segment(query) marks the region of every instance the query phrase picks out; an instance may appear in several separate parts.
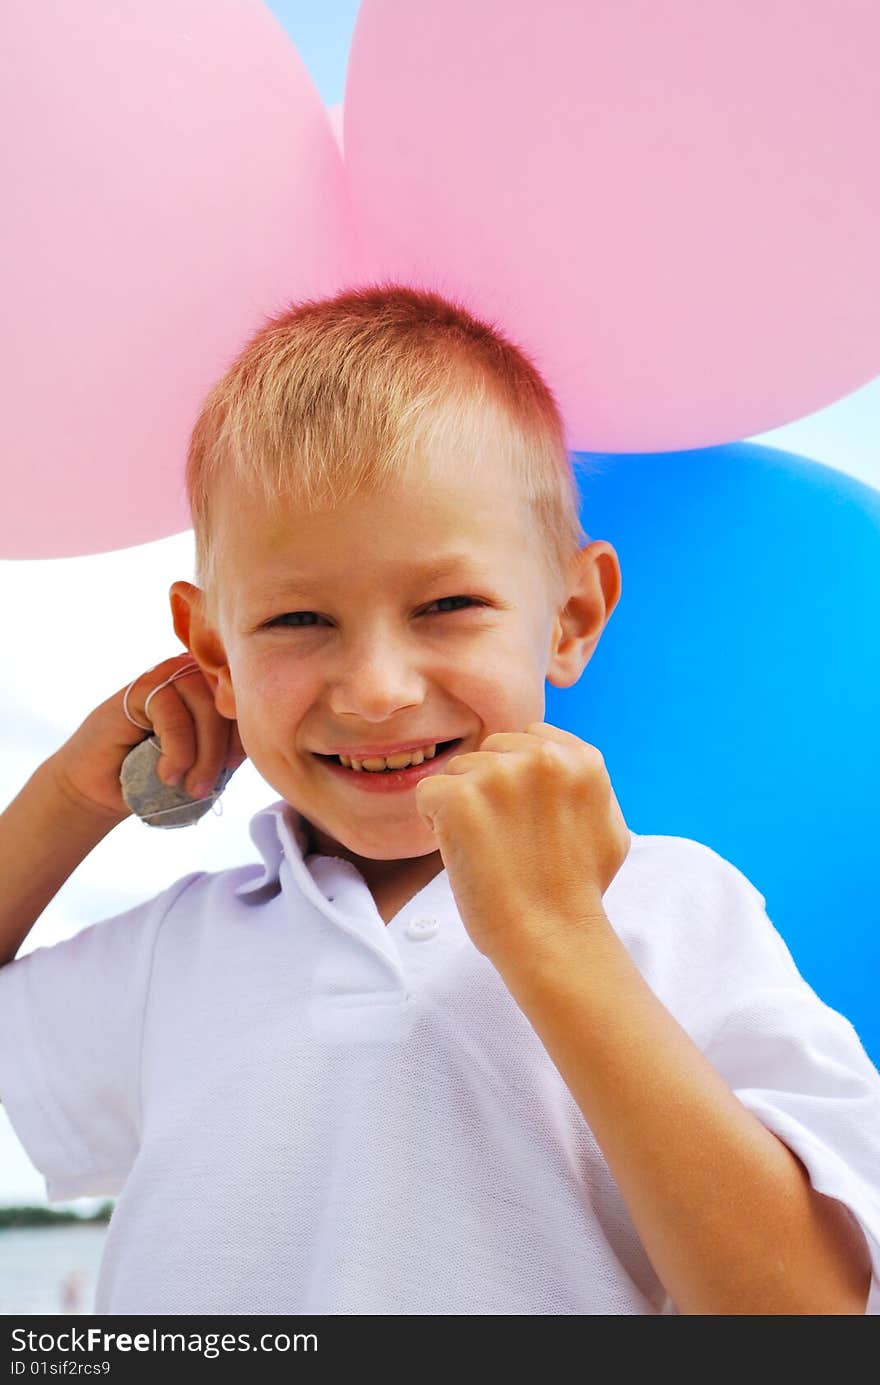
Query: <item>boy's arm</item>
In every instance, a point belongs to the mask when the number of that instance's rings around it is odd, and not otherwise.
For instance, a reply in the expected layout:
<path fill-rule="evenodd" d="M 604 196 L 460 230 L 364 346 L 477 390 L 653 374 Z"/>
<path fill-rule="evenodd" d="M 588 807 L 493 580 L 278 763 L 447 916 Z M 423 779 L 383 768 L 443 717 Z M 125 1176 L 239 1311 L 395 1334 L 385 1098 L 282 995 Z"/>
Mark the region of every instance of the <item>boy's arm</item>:
<path fill-rule="evenodd" d="M 35 772 L 0 816 L 0 967 L 13 960 L 21 944 L 38 918 L 79 864 L 120 821 L 119 817 L 91 809 L 66 795 L 54 768 L 54 760 L 51 756 Z"/>
<path fill-rule="evenodd" d="M 864 1236 L 844 1205 L 815 1191 L 799 1158 L 743 1105 L 650 987 L 606 917 L 585 928 L 563 929 L 551 939 L 527 948 L 520 945 L 491 960 L 550 1055 L 599 1144 L 655 1271 L 681 1314 L 719 1315 L 864 1314 L 870 1288 L 871 1266 Z"/>

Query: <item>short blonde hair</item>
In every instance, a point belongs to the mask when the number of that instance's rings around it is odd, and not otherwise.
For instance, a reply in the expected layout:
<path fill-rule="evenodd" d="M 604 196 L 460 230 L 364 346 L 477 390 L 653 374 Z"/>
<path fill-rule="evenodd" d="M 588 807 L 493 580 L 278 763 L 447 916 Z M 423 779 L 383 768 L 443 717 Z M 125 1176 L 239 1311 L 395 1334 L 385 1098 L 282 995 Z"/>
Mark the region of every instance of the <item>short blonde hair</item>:
<path fill-rule="evenodd" d="M 262 496 L 268 506 L 284 500 L 307 513 L 344 503 L 357 494 L 388 490 L 403 476 L 440 474 L 448 445 L 466 443 L 476 472 L 487 440 L 506 449 L 513 484 L 519 485 L 533 515 L 550 582 L 562 597 L 572 558 L 589 540 L 579 521 L 578 490 L 566 444 L 562 417 L 553 393 L 525 352 L 497 329 L 477 319 L 461 305 L 433 291 L 386 283 L 343 291 L 328 299 L 302 301 L 266 321 L 207 395 L 191 435 L 186 466 L 186 487 L 194 527 L 197 585 L 203 590 L 209 614 L 218 611 L 219 577 L 211 499 L 221 481 Z"/>

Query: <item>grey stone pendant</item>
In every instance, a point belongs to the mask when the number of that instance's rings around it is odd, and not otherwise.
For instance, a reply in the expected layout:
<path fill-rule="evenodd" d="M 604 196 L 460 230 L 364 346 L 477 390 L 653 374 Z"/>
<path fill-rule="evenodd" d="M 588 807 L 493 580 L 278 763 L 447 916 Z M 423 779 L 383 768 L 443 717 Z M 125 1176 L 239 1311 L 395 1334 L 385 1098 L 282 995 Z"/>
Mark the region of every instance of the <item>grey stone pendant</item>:
<path fill-rule="evenodd" d="M 224 768 L 216 782 L 213 793 L 204 799 L 193 799 L 179 786 L 166 785 L 158 776 L 156 769 L 162 750 L 158 737 L 152 736 L 139 743 L 130 750 L 123 761 L 120 777 L 123 798 L 133 813 L 150 826 L 168 828 L 183 827 L 193 824 L 206 814 L 223 791 L 235 771 Z"/>

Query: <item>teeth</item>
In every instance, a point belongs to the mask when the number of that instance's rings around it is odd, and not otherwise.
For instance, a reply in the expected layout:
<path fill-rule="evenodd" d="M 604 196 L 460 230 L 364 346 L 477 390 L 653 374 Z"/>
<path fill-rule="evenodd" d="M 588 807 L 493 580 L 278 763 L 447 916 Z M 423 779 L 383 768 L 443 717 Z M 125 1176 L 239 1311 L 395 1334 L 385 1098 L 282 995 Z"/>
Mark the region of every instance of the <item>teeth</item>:
<path fill-rule="evenodd" d="M 343 765 L 357 771 L 364 770 L 374 772 L 386 769 L 400 769 L 408 766 L 421 764 L 425 759 L 430 759 L 435 756 L 437 747 L 436 743 L 410 752 L 402 752 L 385 757 L 371 757 L 361 760 L 341 755 L 337 757 Z"/>

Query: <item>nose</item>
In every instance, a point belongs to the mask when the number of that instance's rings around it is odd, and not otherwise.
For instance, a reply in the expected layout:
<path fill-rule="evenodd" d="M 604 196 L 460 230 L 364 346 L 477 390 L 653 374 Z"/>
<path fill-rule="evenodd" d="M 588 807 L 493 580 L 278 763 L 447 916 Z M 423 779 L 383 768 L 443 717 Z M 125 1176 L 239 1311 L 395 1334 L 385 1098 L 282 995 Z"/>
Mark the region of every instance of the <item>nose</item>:
<path fill-rule="evenodd" d="M 412 664 L 412 652 L 401 643 L 395 645 L 387 639 L 376 638 L 347 660 L 344 673 L 336 679 L 329 698 L 329 704 L 335 715 L 357 717 L 360 722 L 385 722 L 393 718 L 397 712 L 420 705 L 424 698 L 424 678 Z"/>

